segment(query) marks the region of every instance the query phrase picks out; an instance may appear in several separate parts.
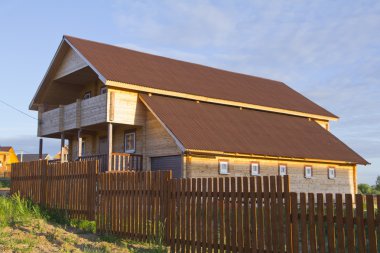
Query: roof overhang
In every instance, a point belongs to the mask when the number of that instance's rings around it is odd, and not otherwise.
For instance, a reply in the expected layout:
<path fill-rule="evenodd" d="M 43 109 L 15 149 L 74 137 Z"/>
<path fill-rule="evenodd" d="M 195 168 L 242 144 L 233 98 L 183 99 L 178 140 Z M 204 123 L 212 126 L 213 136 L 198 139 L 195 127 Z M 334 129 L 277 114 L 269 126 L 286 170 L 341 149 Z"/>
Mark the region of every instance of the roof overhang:
<path fill-rule="evenodd" d="M 52 83 L 56 70 L 63 59 L 68 49 L 70 48 L 76 52 L 84 62 L 86 62 L 89 67 L 97 74 L 99 79 L 104 83 L 106 83 L 106 80 L 100 72 L 81 54 L 79 50 L 78 50 L 63 36 L 59 46 L 55 53 L 53 58 L 40 84 L 37 89 L 37 90 L 30 103 L 29 108 L 31 110 L 37 110 L 39 102 L 38 101 L 44 93 L 44 90 L 51 81 Z"/>
<path fill-rule="evenodd" d="M 263 155 L 254 154 L 232 153 L 220 151 L 204 150 L 191 149 L 187 149 L 186 148 L 185 153 L 189 155 L 206 155 L 234 157 L 249 158 L 255 159 L 274 160 L 290 161 L 299 162 L 307 162 L 325 164 L 349 165 L 351 166 L 359 164 L 354 162 L 344 161 L 332 160 L 328 160 L 309 158 L 284 157 L 277 156 Z M 370 165 L 369 161 L 365 164 L 360 164 L 363 165 Z"/>
<path fill-rule="evenodd" d="M 153 88 L 148 87 L 140 85 L 126 83 L 114 81 L 106 80 L 106 86 L 122 89 L 132 90 L 138 92 L 142 92 L 155 94 L 173 97 L 189 99 L 202 102 L 215 103 L 213 104 L 227 105 L 231 106 L 257 110 L 271 112 L 279 113 L 289 115 L 303 117 L 320 120 L 327 121 L 335 121 L 339 119 L 338 117 L 329 117 L 321 115 L 311 114 L 302 112 L 283 109 L 251 104 L 221 99 L 202 96 L 183 93 Z"/>

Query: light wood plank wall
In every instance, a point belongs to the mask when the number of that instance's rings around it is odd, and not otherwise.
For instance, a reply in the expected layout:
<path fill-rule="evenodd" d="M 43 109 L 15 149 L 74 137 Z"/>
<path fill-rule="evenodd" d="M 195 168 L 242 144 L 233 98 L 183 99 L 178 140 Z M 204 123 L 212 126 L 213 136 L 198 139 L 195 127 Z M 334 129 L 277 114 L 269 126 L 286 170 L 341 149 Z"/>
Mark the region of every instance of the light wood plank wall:
<path fill-rule="evenodd" d="M 221 159 L 229 161 L 229 176 L 250 176 L 250 166 L 251 162 L 258 162 L 260 165 L 260 175 L 266 176 L 269 175 L 278 175 L 278 168 L 279 164 L 286 164 L 288 174 L 290 177 L 290 183 L 291 191 L 299 192 L 344 193 L 348 193 L 352 194 L 356 193 L 356 185 L 354 171 L 354 165 L 346 165 L 328 164 L 304 162 L 300 162 L 280 160 L 271 160 L 259 159 L 241 158 L 222 156 L 199 157 L 195 156 L 186 156 L 185 163 L 186 173 L 186 177 L 226 177 L 226 175 L 220 175 L 218 161 Z M 311 179 L 306 179 L 304 176 L 304 165 L 311 165 L 313 169 L 313 175 Z M 328 179 L 328 168 L 333 166 L 336 170 L 336 179 Z"/>

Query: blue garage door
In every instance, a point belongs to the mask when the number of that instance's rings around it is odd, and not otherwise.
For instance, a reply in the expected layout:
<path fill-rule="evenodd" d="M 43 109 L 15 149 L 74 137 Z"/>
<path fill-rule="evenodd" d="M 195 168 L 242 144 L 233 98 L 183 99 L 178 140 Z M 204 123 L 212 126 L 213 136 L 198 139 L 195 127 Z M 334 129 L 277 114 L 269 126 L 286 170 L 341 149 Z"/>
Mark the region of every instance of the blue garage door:
<path fill-rule="evenodd" d="M 181 166 L 182 168 L 181 156 L 179 155 L 175 155 L 177 156 L 172 156 L 152 157 L 151 160 L 151 169 L 152 171 L 165 170 L 172 170 L 173 179 L 174 178 L 181 178 L 182 176 L 182 171 Z"/>

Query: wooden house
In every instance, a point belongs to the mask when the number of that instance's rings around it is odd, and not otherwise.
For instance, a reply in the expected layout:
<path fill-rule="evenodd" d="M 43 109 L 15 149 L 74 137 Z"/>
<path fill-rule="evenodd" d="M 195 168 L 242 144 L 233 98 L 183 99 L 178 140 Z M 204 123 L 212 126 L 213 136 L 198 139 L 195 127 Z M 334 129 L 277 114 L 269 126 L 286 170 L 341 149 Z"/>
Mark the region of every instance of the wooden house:
<path fill-rule="evenodd" d="M 27 154 L 21 153 L 17 155 L 17 157 L 19 162 L 28 162 L 33 161 L 40 160 L 40 154 Z M 52 157 L 48 154 L 41 154 L 41 160 L 50 160 L 51 158 Z"/>
<path fill-rule="evenodd" d="M 291 186 L 294 191 L 356 192 L 356 165 L 368 162 L 343 143 L 329 131 L 329 122 L 339 119 L 336 115 L 319 106 L 281 82 L 213 68 L 68 36 L 64 37 L 30 105 L 30 110 L 38 110 L 38 137 L 60 138 L 63 148 L 67 139 L 69 144 L 69 157 L 73 160 L 100 159 L 102 170 L 136 169 L 153 170 L 172 169 L 174 177 L 194 177 L 291 174 Z"/>
<path fill-rule="evenodd" d="M 10 172 L 12 163 L 17 163 L 18 161 L 18 159 L 13 148 L 10 146 L 0 146 L 0 174 L 2 174 L 5 172 Z"/>

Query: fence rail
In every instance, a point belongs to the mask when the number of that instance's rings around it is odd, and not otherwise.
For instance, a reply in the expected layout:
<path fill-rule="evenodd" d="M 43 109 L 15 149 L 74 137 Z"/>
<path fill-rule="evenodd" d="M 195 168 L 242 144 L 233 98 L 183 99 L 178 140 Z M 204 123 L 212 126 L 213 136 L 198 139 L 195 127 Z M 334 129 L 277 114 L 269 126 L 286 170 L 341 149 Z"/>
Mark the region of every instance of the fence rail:
<path fill-rule="evenodd" d="M 293 193 L 289 192 L 289 176 L 237 177 L 173 179 L 170 171 L 143 172 L 127 171 L 115 171 L 96 174 L 97 164 L 93 161 L 57 164 L 47 164 L 46 160 L 31 163 L 14 165 L 12 169 L 12 193 L 19 191 L 23 197 L 27 197 L 50 208 L 65 210 L 73 217 L 95 219 L 98 232 L 118 235 L 138 240 L 160 239 L 171 248 L 171 252 L 317 252 L 378 252 L 380 240 L 380 195 L 375 196 L 369 195 Z"/>
<path fill-rule="evenodd" d="M 11 185 L 11 194 L 18 192 L 22 197 L 31 199 L 34 203 L 38 203 L 47 208 L 62 210 L 66 212 L 71 218 L 79 218 L 93 220 L 95 219 L 96 194 L 96 187 L 97 161 L 72 162 L 68 163 L 50 163 L 46 160 L 42 160 L 25 163 L 12 164 Z"/>

